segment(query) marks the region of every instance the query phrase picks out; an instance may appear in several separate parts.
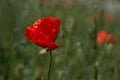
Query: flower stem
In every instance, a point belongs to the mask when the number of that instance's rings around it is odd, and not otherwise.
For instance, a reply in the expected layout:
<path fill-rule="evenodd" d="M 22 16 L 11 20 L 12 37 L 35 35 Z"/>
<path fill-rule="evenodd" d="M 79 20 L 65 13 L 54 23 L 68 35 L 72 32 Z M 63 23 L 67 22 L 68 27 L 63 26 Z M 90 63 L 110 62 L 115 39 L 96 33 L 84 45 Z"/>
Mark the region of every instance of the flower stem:
<path fill-rule="evenodd" d="M 94 67 L 94 80 L 98 80 L 98 72 L 96 64 Z"/>
<path fill-rule="evenodd" d="M 98 17 L 97 13 L 98 9 L 96 5 L 95 12 L 94 24 L 94 28 L 93 32 L 94 36 L 94 43 L 93 47 L 95 54 L 99 54 L 98 45 L 97 47 L 96 41 L 98 29 Z M 95 62 L 94 69 L 94 80 L 98 80 L 98 73 L 99 75 L 98 70 L 98 65 L 96 64 L 98 60 Z"/>
<path fill-rule="evenodd" d="M 47 80 L 49 80 L 49 78 L 51 70 L 52 58 L 52 52 L 50 50 L 50 60 L 48 72 Z"/>

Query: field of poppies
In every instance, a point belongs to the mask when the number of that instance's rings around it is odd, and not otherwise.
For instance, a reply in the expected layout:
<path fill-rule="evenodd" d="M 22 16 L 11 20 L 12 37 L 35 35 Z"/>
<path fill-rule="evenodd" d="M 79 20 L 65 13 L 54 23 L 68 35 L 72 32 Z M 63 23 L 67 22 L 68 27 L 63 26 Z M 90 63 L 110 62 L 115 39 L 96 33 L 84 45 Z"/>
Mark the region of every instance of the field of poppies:
<path fill-rule="evenodd" d="M 0 80 L 120 80 L 120 14 L 120 0 L 10 0 L 6 1 L 4 0 L 0 0 Z M 50 67 L 51 64 L 51 69 Z"/>

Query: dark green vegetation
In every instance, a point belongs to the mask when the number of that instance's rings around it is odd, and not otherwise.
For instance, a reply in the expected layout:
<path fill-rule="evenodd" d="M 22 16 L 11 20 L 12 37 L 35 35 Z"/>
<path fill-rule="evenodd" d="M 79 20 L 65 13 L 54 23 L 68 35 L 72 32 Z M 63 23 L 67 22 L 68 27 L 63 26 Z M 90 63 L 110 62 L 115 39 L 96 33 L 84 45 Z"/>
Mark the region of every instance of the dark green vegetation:
<path fill-rule="evenodd" d="M 88 8 L 81 4 L 76 4 L 69 7 L 64 7 L 59 1 L 61 0 L 53 0 L 49 1 L 46 5 L 43 5 L 43 6 L 39 4 L 39 0 L 0 0 L 0 80 L 42 80 L 37 78 L 43 77 L 43 80 L 46 80 L 48 70 L 49 62 L 49 52 L 46 54 L 42 55 L 41 56 L 39 52 L 43 49 L 32 43 L 25 38 L 24 33 L 25 28 L 30 25 L 35 21 L 43 17 L 50 16 L 54 16 L 60 19 L 61 21 L 61 28 L 56 43 L 59 44 L 59 48 L 54 51 L 53 52 L 53 56 L 52 69 L 50 77 L 50 80 L 105 80 L 120 80 L 120 16 L 116 15 L 115 16 L 115 20 L 109 23 L 104 20 L 103 17 L 96 16 L 96 14 L 99 14 L 95 10 L 93 6 L 92 6 Z M 105 30 L 112 35 L 112 36 L 116 41 L 116 45 L 110 46 L 112 45 L 106 45 L 104 42 L 102 45 L 97 47 L 97 51 L 94 47 L 93 44 L 95 44 L 95 35 L 94 28 L 95 26 L 97 27 L 97 31 L 101 30 Z M 96 18 L 97 18 L 97 26 L 91 23 L 87 21 L 88 16 L 92 16 Z M 91 34 L 94 38 L 91 39 Z"/>

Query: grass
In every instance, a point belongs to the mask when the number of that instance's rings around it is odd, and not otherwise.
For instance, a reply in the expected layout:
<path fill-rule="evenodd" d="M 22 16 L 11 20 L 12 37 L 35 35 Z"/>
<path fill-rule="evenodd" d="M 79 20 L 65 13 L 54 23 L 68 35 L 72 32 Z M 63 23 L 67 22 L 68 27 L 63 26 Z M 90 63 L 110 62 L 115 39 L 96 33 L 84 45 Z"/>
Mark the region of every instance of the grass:
<path fill-rule="evenodd" d="M 50 80 L 120 80 L 120 68 L 119 70 L 120 64 L 120 49 L 119 51 L 120 45 L 119 41 L 120 37 L 119 26 L 119 20 L 120 22 L 119 16 L 115 16 L 115 20 L 109 23 L 105 21 L 103 17 L 100 17 L 98 21 L 98 31 L 103 30 L 103 29 L 109 32 L 116 41 L 116 45 L 111 46 L 104 43 L 100 46 L 98 46 L 99 52 L 99 53 L 95 52 L 95 51 L 92 45 L 95 43 L 95 37 L 93 41 L 92 39 L 91 41 L 90 35 L 96 35 L 93 31 L 93 24 L 87 21 L 87 18 L 90 16 L 94 17 L 95 16 L 95 12 L 93 7 L 88 8 L 80 4 L 73 5 L 67 8 L 63 6 L 58 2 L 53 0 L 46 5 L 44 6 L 40 6 L 38 1 L 35 2 L 34 0 L 28 1 L 29 0 L 23 1 L 24 0 L 19 1 L 11 0 L 7 1 L 1 0 L 0 3 L 0 58 L 0 80 L 37 80 L 35 79 L 42 80 L 39 78 L 43 78 L 43 80 L 46 80 L 47 76 L 48 69 L 49 63 L 49 53 L 40 56 L 39 51 L 43 49 L 25 39 L 24 32 L 25 28 L 30 25 L 35 21 L 40 18 L 47 16 L 54 16 L 60 19 L 61 21 L 61 28 L 56 43 L 59 44 L 59 49 L 53 51 L 53 60 L 50 78 Z"/>

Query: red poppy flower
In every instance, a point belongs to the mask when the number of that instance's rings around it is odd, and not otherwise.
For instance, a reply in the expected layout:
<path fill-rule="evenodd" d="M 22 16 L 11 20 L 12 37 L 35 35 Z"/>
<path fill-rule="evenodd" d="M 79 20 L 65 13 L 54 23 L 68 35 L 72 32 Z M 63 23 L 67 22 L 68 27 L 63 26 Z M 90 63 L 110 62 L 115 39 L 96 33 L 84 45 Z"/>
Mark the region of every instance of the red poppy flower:
<path fill-rule="evenodd" d="M 74 1 L 75 0 L 61 0 L 61 2 L 63 6 L 63 7 L 68 8 L 73 5 Z"/>
<path fill-rule="evenodd" d="M 39 20 L 38 20 L 32 25 L 27 28 L 25 32 L 25 36 L 32 42 L 42 47 L 43 48 L 47 48 L 47 51 L 50 51 L 55 49 L 58 48 L 58 45 L 54 43 L 58 34 L 60 26 L 60 20 L 53 17 L 45 17 L 47 18 L 43 18 Z"/>
<path fill-rule="evenodd" d="M 97 36 L 97 44 L 100 45 L 104 42 L 102 41 L 105 41 L 108 36 L 108 33 L 105 31 L 103 30 L 99 32 Z"/>
<path fill-rule="evenodd" d="M 103 30 L 99 32 L 97 36 L 97 41 L 96 41 L 98 45 L 101 45 L 104 41 L 108 44 L 115 44 L 115 42 L 109 35 L 106 31 Z"/>
<path fill-rule="evenodd" d="M 40 0 L 40 4 L 43 6 L 47 4 L 47 0 Z"/>
<path fill-rule="evenodd" d="M 114 39 L 109 36 L 106 40 L 106 43 L 109 44 L 114 44 L 115 46 L 116 43 Z"/>
<path fill-rule="evenodd" d="M 105 14 L 105 18 L 106 22 L 113 22 L 115 20 L 115 16 L 111 14 L 107 14 L 106 16 Z"/>

